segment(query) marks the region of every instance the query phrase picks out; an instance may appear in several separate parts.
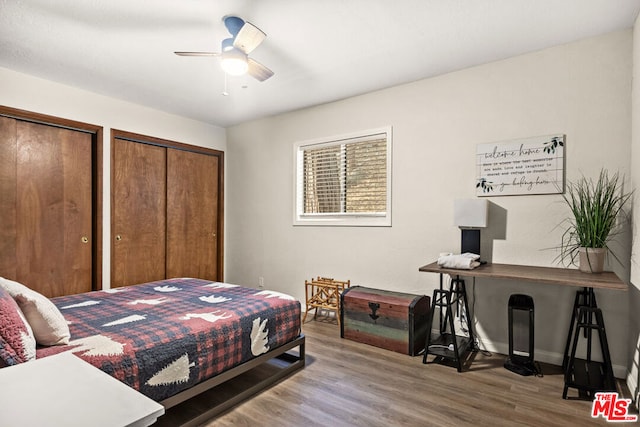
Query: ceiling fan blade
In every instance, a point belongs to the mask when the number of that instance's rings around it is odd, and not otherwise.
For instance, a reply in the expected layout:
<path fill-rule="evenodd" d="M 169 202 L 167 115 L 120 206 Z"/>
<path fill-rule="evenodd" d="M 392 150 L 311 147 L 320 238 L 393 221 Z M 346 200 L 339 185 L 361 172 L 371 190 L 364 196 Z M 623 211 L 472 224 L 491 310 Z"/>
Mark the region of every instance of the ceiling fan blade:
<path fill-rule="evenodd" d="M 249 57 L 247 61 L 248 63 L 248 74 L 261 82 L 266 80 L 274 75 L 274 72 L 265 66 Z"/>
<path fill-rule="evenodd" d="M 258 46 L 259 46 L 266 37 L 266 34 L 257 27 L 252 24 L 246 21 L 234 39 L 233 46 L 241 50 L 247 54 L 254 50 Z"/>
<path fill-rule="evenodd" d="M 175 54 L 179 56 L 198 56 L 211 57 L 220 56 L 220 53 L 216 52 L 192 52 L 176 51 Z"/>

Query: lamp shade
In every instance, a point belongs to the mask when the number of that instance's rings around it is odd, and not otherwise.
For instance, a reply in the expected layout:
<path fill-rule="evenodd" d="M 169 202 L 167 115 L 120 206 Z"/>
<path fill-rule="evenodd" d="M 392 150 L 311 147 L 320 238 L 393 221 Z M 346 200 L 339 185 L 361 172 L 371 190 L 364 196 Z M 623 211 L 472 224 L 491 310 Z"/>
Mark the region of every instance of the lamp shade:
<path fill-rule="evenodd" d="M 487 227 L 488 219 L 488 201 L 484 199 L 454 199 L 454 225 L 459 227 L 474 228 L 482 228 Z"/>

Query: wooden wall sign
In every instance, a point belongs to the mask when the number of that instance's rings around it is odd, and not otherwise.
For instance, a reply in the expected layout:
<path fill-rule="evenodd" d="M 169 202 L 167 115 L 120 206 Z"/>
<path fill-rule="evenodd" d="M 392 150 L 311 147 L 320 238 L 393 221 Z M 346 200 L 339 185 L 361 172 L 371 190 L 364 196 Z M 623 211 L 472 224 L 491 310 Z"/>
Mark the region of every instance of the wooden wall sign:
<path fill-rule="evenodd" d="M 476 196 L 503 196 L 512 195 L 555 194 L 564 192 L 564 151 L 565 135 L 557 134 L 501 142 L 478 144 L 476 158 Z"/>

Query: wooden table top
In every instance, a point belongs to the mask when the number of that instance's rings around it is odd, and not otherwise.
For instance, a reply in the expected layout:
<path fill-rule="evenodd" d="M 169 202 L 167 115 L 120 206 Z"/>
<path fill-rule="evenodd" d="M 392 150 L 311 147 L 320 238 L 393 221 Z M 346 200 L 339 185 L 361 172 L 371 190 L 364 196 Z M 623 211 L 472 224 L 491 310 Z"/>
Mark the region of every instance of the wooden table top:
<path fill-rule="evenodd" d="M 576 269 L 531 266 L 504 264 L 485 264 L 471 270 L 444 268 L 438 266 L 437 261 L 419 268 L 419 271 L 448 274 L 454 276 L 479 277 L 520 280 L 551 284 L 628 291 L 628 285 L 619 278 L 614 272 L 592 273 L 584 273 Z"/>

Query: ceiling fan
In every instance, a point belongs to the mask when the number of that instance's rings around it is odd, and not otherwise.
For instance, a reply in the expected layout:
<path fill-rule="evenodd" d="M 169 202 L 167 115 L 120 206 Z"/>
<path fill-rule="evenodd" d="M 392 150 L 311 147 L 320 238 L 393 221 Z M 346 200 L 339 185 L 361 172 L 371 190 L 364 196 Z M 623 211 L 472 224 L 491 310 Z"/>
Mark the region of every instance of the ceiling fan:
<path fill-rule="evenodd" d="M 236 16 L 228 15 L 222 18 L 225 25 L 232 37 L 222 40 L 221 48 L 221 52 L 188 52 L 176 51 L 175 54 L 181 56 L 217 56 L 221 57 L 221 66 L 226 73 L 230 75 L 242 75 L 247 73 L 259 81 L 264 81 L 274 75 L 274 72 L 257 61 L 249 57 L 248 54 L 261 44 L 266 37 L 265 33 L 251 23 L 247 22 Z"/>

